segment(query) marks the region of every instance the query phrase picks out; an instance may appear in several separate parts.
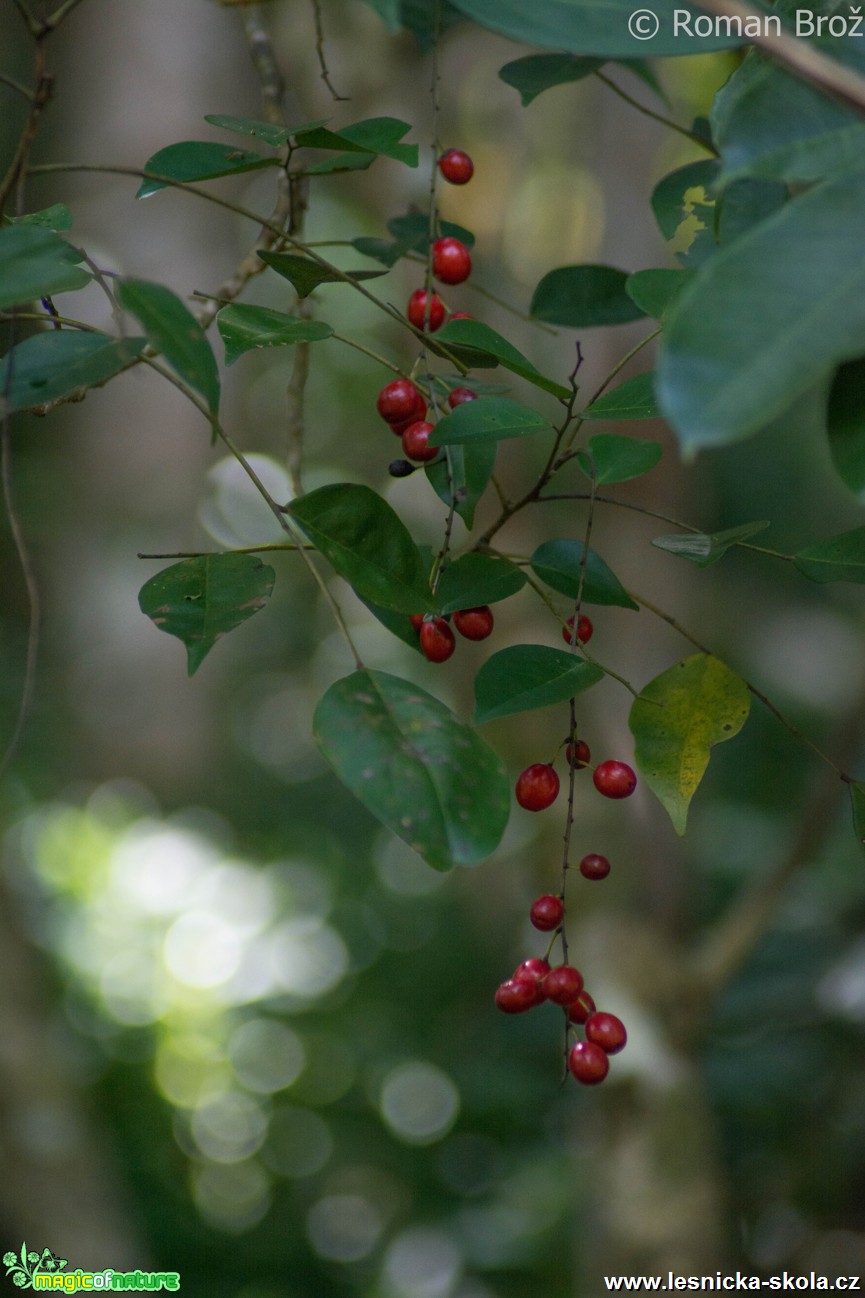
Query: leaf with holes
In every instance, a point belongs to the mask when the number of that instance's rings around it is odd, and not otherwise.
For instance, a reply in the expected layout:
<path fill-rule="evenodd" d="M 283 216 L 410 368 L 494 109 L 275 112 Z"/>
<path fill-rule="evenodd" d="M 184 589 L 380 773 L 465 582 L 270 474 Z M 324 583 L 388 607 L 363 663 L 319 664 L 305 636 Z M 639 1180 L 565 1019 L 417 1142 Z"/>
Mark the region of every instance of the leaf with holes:
<path fill-rule="evenodd" d="M 474 864 L 486 858 L 498 845 L 508 820 L 511 790 L 503 762 L 472 728 L 460 721 L 445 705 L 413 684 L 385 673 L 363 669 L 333 684 L 315 711 L 313 731 L 323 754 L 341 780 L 376 818 L 401 838 L 437 870 L 449 870 L 455 863 Z"/>
<path fill-rule="evenodd" d="M 604 673 L 600 668 L 577 657 L 573 653 L 541 645 L 518 645 L 508 647 L 492 655 L 479 670 L 475 679 L 475 705 L 473 720 L 475 724 L 482 724 L 498 718 L 563 702 L 602 680 Z"/>
<path fill-rule="evenodd" d="M 208 555 L 186 560 L 161 571 L 144 584 L 139 594 L 139 607 L 159 629 L 182 640 L 187 650 L 189 676 L 193 674 L 219 638 L 235 628 L 265 606 L 272 592 L 275 576 L 273 569 L 255 556 L 235 553 Z"/>
<path fill-rule="evenodd" d="M 712 746 L 735 737 L 749 716 L 750 696 L 745 682 L 721 661 L 707 654 L 700 653 L 691 656 L 663 673 L 646 685 L 632 705 L 629 723 L 636 742 L 635 758 L 641 774 L 669 814 L 677 833 L 684 835 L 690 802 L 707 768 Z"/>

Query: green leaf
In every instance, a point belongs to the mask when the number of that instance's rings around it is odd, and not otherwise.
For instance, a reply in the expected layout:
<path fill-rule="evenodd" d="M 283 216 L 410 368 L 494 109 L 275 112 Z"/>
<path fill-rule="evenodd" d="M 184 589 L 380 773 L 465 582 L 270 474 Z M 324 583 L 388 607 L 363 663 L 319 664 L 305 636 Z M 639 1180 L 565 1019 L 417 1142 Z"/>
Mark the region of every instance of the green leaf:
<path fill-rule="evenodd" d="M 498 718 L 563 702 L 600 681 L 604 674 L 600 668 L 565 651 L 540 645 L 516 645 L 504 649 L 492 655 L 480 668 L 475 679 L 475 705 L 473 721 L 479 725 Z"/>
<path fill-rule="evenodd" d="M 282 127 L 261 120 L 227 115 L 210 114 L 205 116 L 204 120 L 213 125 L 238 133 L 259 138 L 265 143 L 275 148 L 281 148 L 298 132 L 311 130 L 326 125 L 327 119 L 305 123 L 296 128 Z"/>
<path fill-rule="evenodd" d="M 769 525 L 768 521 L 762 520 L 748 523 L 712 534 L 694 533 L 666 535 L 652 539 L 652 544 L 658 548 L 691 561 L 701 568 L 709 567 L 716 562 L 732 547 L 765 530 Z"/>
<path fill-rule="evenodd" d="M 583 79 L 603 65 L 604 59 L 577 57 L 572 55 L 554 53 L 528 56 L 504 65 L 499 72 L 499 78 L 519 91 L 522 103 L 525 107 L 543 91 L 560 84 L 575 82 Z"/>
<path fill-rule="evenodd" d="M 567 327 L 582 328 L 625 323 L 641 317 L 644 313 L 627 294 L 625 287 L 628 276 L 626 272 L 604 265 L 583 264 L 558 268 L 547 273 L 537 285 L 530 306 L 530 314 L 533 319 Z"/>
<path fill-rule="evenodd" d="M 303 174 L 307 176 L 324 175 L 349 171 L 358 171 L 370 168 L 378 155 L 367 152 L 349 152 L 334 155 L 327 159 L 304 168 Z"/>
<path fill-rule="evenodd" d="M 601 396 L 582 412 L 582 418 L 610 420 L 633 420 L 658 418 L 661 414 L 654 396 L 654 372 L 647 372 L 627 380 L 611 391 Z"/>
<path fill-rule="evenodd" d="M 451 320 L 427 340 L 426 345 L 429 350 L 445 355 L 451 350 L 458 358 L 465 357 L 470 365 L 499 364 L 540 388 L 565 401 L 571 396 L 571 390 L 541 374 L 528 359 L 503 337 L 490 327 L 476 320 Z"/>
<path fill-rule="evenodd" d="M 524 587 L 526 579 L 521 570 L 509 561 L 500 557 L 469 552 L 444 568 L 436 591 L 441 614 L 494 603 L 512 596 Z"/>
<path fill-rule="evenodd" d="M 786 184 L 770 181 L 744 179 L 732 183 L 723 190 L 718 199 L 716 226 L 718 245 L 722 247 L 732 243 L 752 228 L 778 211 L 788 199 L 789 195 Z"/>
<path fill-rule="evenodd" d="M 639 477 L 650 471 L 662 457 L 662 445 L 656 442 L 612 434 L 599 434 L 589 439 L 588 448 L 595 470 L 595 481 L 597 486 L 626 481 Z M 580 457 L 580 467 L 584 466 Z"/>
<path fill-rule="evenodd" d="M 66 231 L 72 227 L 73 219 L 70 209 L 64 203 L 56 203 L 49 207 L 36 212 L 17 216 L 6 216 L 5 220 L 13 225 L 33 225 L 56 231 Z"/>
<path fill-rule="evenodd" d="M 847 581 L 859 584 L 865 583 L 865 527 L 860 527 L 816 543 L 801 550 L 793 558 L 794 564 L 806 577 L 815 582 L 822 583 L 837 581 Z"/>
<path fill-rule="evenodd" d="M 850 792 L 854 829 L 858 841 L 861 847 L 865 850 L 865 784 L 858 782 L 850 782 L 848 786 Z"/>
<path fill-rule="evenodd" d="M 865 127 L 858 113 L 780 67 L 776 62 L 753 50 L 717 94 L 712 107 L 713 134 L 722 157 L 724 182 L 744 175 L 797 183 L 813 182 L 843 170 L 860 168 L 865 150 Z M 844 43 L 834 39 L 832 53 L 843 54 Z"/>
<path fill-rule="evenodd" d="M 659 32 L 645 40 L 630 33 L 628 22 L 637 7 L 632 0 L 546 0 L 541 4 L 532 4 L 522 0 L 452 0 L 454 7 L 479 24 L 519 42 L 539 47 L 584 55 L 625 59 L 701 53 L 742 44 L 742 40 L 725 36 L 700 36 L 692 28 L 700 11 L 679 4 L 677 0 L 661 0 L 650 7 L 659 19 Z M 680 15 L 678 27 L 674 24 L 674 11 Z M 681 15 L 686 15 L 691 28 L 684 25 Z"/>
<path fill-rule="evenodd" d="M 359 597 L 389 609 L 410 614 L 435 611 L 435 602 L 430 593 L 426 570 L 413 540 L 399 517 L 383 499 L 366 486 L 350 483 L 338 483 L 325 486 L 295 500 L 288 508 L 288 512 L 333 567 L 353 588 Z"/>
<path fill-rule="evenodd" d="M 584 548 L 582 541 L 556 540 L 542 543 L 531 557 L 531 567 L 538 578 L 553 589 L 573 599 L 577 598 Z M 601 605 L 614 605 L 635 610 L 639 607 L 624 589 L 618 579 L 599 555 L 590 548 L 586 562 L 582 599 L 586 602 Z"/>
<path fill-rule="evenodd" d="M 865 217 L 865 173 L 818 185 L 799 196 L 729 246 L 718 251 L 683 294 L 667 321 L 656 383 L 658 402 L 674 427 L 685 454 L 736 441 L 760 429 L 838 365 L 865 353 L 865 262 L 861 254 L 861 230 Z"/>
<path fill-rule="evenodd" d="M 241 355 L 248 350 L 292 345 L 302 341 L 311 342 L 327 339 L 333 334 L 332 327 L 324 322 L 304 319 L 264 307 L 241 305 L 229 305 L 220 310 L 215 320 L 225 347 L 226 364 L 231 365 Z"/>
<path fill-rule="evenodd" d="M 411 128 L 410 124 L 391 117 L 375 117 L 333 131 L 321 126 L 294 130 L 294 136 L 298 147 L 308 147 L 337 150 L 347 152 L 360 152 L 387 156 L 413 167 L 418 166 L 418 146 L 399 143 Z"/>
<path fill-rule="evenodd" d="M 101 384 L 130 365 L 146 346 L 145 338 L 112 339 L 109 335 L 64 329 L 38 333 L 17 344 L 0 363 L 0 390 L 5 393 L 10 413 L 40 407 L 55 401 L 83 394 L 87 389 Z"/>
<path fill-rule="evenodd" d="M 498 444 L 490 441 L 476 441 L 470 444 L 449 447 L 446 456 L 432 464 L 426 470 L 426 476 L 438 496 L 445 504 L 450 505 L 452 492 L 456 511 L 469 529 L 473 526 L 475 509 L 489 482 L 494 468 Z"/>
<path fill-rule="evenodd" d="M 827 431 L 830 451 L 835 468 L 845 485 L 860 497 L 865 495 L 865 399 L 865 358 L 860 358 L 840 366 L 834 377 L 827 404 Z"/>
<path fill-rule="evenodd" d="M 241 624 L 266 604 L 272 592 L 275 576 L 273 569 L 253 555 L 233 553 L 208 555 L 186 560 L 161 571 L 144 584 L 139 594 L 139 607 L 159 629 L 182 640 L 187 650 L 189 676 L 193 674 L 219 638 Z"/>
<path fill-rule="evenodd" d="M 645 314 L 659 321 L 663 320 L 682 292 L 692 280 L 695 272 L 690 269 L 649 269 L 631 274 L 627 279 L 625 287 L 627 294 Z"/>
<path fill-rule="evenodd" d="M 374 270 L 361 270 L 342 273 L 331 269 L 308 257 L 291 253 L 277 253 L 266 251 L 259 251 L 258 256 L 280 275 L 290 281 L 301 299 L 305 298 L 320 285 L 324 283 L 345 283 L 347 279 L 357 281 L 378 278 L 387 272 Z"/>
<path fill-rule="evenodd" d="M 403 251 L 415 251 L 425 253 L 431 242 L 429 228 L 429 216 L 424 212 L 410 212 L 406 214 L 392 218 L 387 223 L 387 228 Z M 471 249 L 475 243 L 475 237 L 472 232 L 453 222 L 439 221 L 438 230 L 434 237 L 453 237 L 458 239 Z"/>
<path fill-rule="evenodd" d="M 675 254 L 683 265 L 697 267 L 715 252 L 715 205 L 714 189 L 720 170 L 720 164 L 712 159 L 688 164 L 671 173 L 659 182 L 652 194 L 651 205 L 660 230 L 668 244 L 669 251 Z"/>
<path fill-rule="evenodd" d="M 552 431 L 548 422 L 534 410 L 506 397 L 481 397 L 474 401 L 467 401 L 458 405 L 449 415 L 441 419 L 436 426 L 434 439 L 435 444 L 446 446 L 484 441 L 497 441 Z"/>
<path fill-rule="evenodd" d="M 163 148 L 149 158 L 142 170 L 182 183 L 213 179 L 280 164 L 277 158 L 213 142 L 184 141 Z M 166 187 L 164 180 L 144 179 L 136 194 L 137 199 L 143 198 Z"/>
<path fill-rule="evenodd" d="M 472 728 L 460 722 L 440 701 L 408 682 L 378 671 L 360 670 L 332 685 L 316 708 L 313 727 L 319 747 L 341 780 L 376 818 L 412 847 L 435 869 L 447 870 L 456 863 L 473 864 L 486 858 L 498 845 L 509 817 L 510 785 L 502 761 Z"/>
<path fill-rule="evenodd" d="M 700 652 L 664 672 L 646 685 L 632 705 L 629 724 L 636 741 L 635 758 L 642 775 L 667 811 L 678 834 L 684 835 L 690 802 L 707 768 L 711 748 L 716 744 L 732 738 L 740 731 L 750 712 L 750 696 L 745 682 L 718 659 Z"/>
<path fill-rule="evenodd" d="M 90 282 L 90 274 L 78 265 L 83 255 L 52 231 L 36 225 L 14 225 L 0 228 L 0 309 L 26 304 L 34 299 L 81 288 Z"/>
<path fill-rule="evenodd" d="M 435 8 L 429 4 L 429 0 L 365 0 L 379 14 L 392 32 L 403 28 L 411 32 L 423 53 L 431 49 L 440 35 L 457 23 L 464 21 L 464 16 L 455 10 L 447 0 L 441 0 Z"/>
<path fill-rule="evenodd" d="M 183 381 L 204 397 L 212 415 L 218 410 L 220 389 L 218 369 L 212 348 L 201 326 L 182 301 L 169 289 L 159 284 L 140 280 L 124 280 L 117 285 L 117 297 L 122 307 L 136 316 L 144 329 L 151 346 L 164 357 Z"/>

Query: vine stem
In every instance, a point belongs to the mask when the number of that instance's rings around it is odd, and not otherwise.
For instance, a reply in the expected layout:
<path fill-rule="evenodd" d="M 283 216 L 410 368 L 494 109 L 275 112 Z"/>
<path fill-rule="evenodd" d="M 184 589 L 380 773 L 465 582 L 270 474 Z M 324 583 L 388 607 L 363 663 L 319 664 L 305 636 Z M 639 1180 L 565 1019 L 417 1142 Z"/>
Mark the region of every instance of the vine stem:
<path fill-rule="evenodd" d="M 221 425 L 217 417 L 208 408 L 202 399 L 192 392 L 166 367 L 154 359 L 146 358 L 146 363 L 185 395 L 200 413 L 206 418 L 214 433 L 223 443 L 242 468 L 267 504 L 282 529 L 291 539 L 319 588 L 355 661 L 357 670 L 364 670 L 364 665 L 346 623 L 339 605 L 317 567 L 312 561 L 305 544 L 283 509 L 273 498 L 247 459 Z"/>
<path fill-rule="evenodd" d="M 587 408 L 594 404 L 621 370 L 648 344 L 661 334 L 662 330 L 660 326 L 653 330 L 624 354 L 608 373 L 599 386 L 593 393 L 588 402 Z M 565 453 L 555 465 L 555 471 L 574 456 L 575 452 L 571 451 L 571 447 L 582 426 L 584 420 L 582 416 L 575 421 L 569 440 L 565 446 Z"/>
<path fill-rule="evenodd" d="M 764 705 L 793 737 L 807 746 L 846 783 L 852 783 L 852 777 L 846 773 L 811 739 L 783 714 L 777 706 L 756 686 L 743 677 L 743 682 L 750 693 Z M 712 651 L 682 626 L 676 618 L 660 609 L 648 600 L 630 590 L 628 594 L 640 605 L 668 624 L 697 649 L 701 652 L 713 656 Z"/>
<path fill-rule="evenodd" d="M 676 132 L 702 148 L 715 157 L 719 156 L 717 151 L 708 140 L 668 118 L 643 105 L 624 90 L 615 82 L 600 70 L 596 70 L 594 75 L 624 101 L 644 116 L 657 122 Z"/>

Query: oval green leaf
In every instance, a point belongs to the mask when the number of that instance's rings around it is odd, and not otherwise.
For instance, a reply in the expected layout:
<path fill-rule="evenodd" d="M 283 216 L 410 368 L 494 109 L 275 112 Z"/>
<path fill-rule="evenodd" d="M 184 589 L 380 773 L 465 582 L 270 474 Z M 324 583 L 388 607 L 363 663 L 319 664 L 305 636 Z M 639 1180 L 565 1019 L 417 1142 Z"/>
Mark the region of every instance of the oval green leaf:
<path fill-rule="evenodd" d="M 662 445 L 656 442 L 612 434 L 599 434 L 589 439 L 588 449 L 595 471 L 595 482 L 598 486 L 631 480 L 647 473 L 657 464 L 662 455 Z M 583 468 L 581 455 L 578 461 Z"/>
<path fill-rule="evenodd" d="M 178 563 L 158 573 L 143 586 L 139 594 L 139 604 L 142 611 L 161 630 L 182 640 L 187 650 L 189 676 L 193 674 L 218 639 L 241 624 L 266 604 L 272 592 L 275 576 L 273 569 L 253 555 L 232 553 L 201 556 Z"/>
<path fill-rule="evenodd" d="M 684 835 L 690 802 L 707 768 L 712 746 L 735 736 L 746 722 L 750 708 L 750 694 L 744 681 L 719 660 L 700 652 L 664 672 L 646 685 L 632 705 L 629 724 L 636 741 L 635 758 L 641 774 L 667 811 L 678 834 Z"/>
<path fill-rule="evenodd" d="M 426 570 L 411 535 L 392 508 L 370 488 L 360 484 L 339 483 L 328 485 L 295 500 L 287 511 L 332 566 L 353 588 L 360 598 L 392 610 L 407 613 L 435 612 L 435 604 L 429 589 Z"/>
<path fill-rule="evenodd" d="M 367 119 L 332 132 L 329 128 L 314 126 L 293 131 L 297 146 L 337 150 L 348 153 L 359 152 L 386 156 L 417 168 L 419 155 L 418 146 L 399 143 L 411 128 L 410 123 L 386 116 Z"/>
<path fill-rule="evenodd" d="M 21 305 L 43 296 L 80 289 L 90 282 L 90 274 L 76 263 L 81 262 L 81 254 L 53 231 L 34 224 L 20 224 L 0 228 L 0 309 Z"/>
<path fill-rule="evenodd" d="M 342 283 L 353 280 L 357 281 L 377 278 L 385 274 L 385 271 L 369 270 L 362 270 L 340 273 L 308 257 L 291 253 L 278 253 L 261 251 L 257 254 L 264 262 L 282 276 L 290 281 L 301 299 L 305 298 L 322 283 Z"/>
<path fill-rule="evenodd" d="M 682 295 L 667 322 L 656 382 L 657 397 L 686 454 L 736 441 L 762 428 L 840 363 L 865 353 L 865 263 L 861 255 L 861 230 L 865 217 L 865 174 L 861 173 L 820 183 L 787 203 L 781 210 L 714 255 Z M 755 299 L 762 303 L 759 312 L 752 309 Z"/>
<path fill-rule="evenodd" d="M 553 53 L 528 56 L 508 63 L 499 70 L 499 78 L 513 87 L 520 93 L 522 103 L 525 107 L 542 92 L 557 85 L 579 81 L 590 75 L 604 64 L 604 59 L 580 57 L 569 54 L 557 54 Z"/>
<path fill-rule="evenodd" d="M 192 182 L 223 177 L 265 167 L 280 165 L 278 158 L 215 142 L 184 141 L 163 148 L 149 158 L 143 170 L 179 182 Z M 143 198 L 166 187 L 163 180 L 145 179 L 136 193 L 136 198 Z"/>
<path fill-rule="evenodd" d="M 436 426 L 434 437 L 435 444 L 446 446 L 473 443 L 479 441 L 497 441 L 551 431 L 551 424 L 534 410 L 506 397 L 482 397 L 475 400 L 461 403 L 446 417 L 440 420 Z"/>
<path fill-rule="evenodd" d="M 429 337 L 426 344 L 428 349 L 442 355 L 448 356 L 452 353 L 473 367 L 500 364 L 540 388 L 565 401 L 571 396 L 571 390 L 541 374 L 527 358 L 502 336 L 488 326 L 477 320 L 451 320 L 440 330 Z"/>
<path fill-rule="evenodd" d="M 651 205 L 660 230 L 668 244 L 669 251 L 675 254 L 684 266 L 697 267 L 715 252 L 715 199 L 714 190 L 720 168 L 720 163 L 711 159 L 687 164 L 663 178 L 652 193 Z"/>
<path fill-rule="evenodd" d="M 293 345 L 301 341 L 312 342 L 327 339 L 333 334 L 332 327 L 322 321 L 308 320 L 265 307 L 241 305 L 229 305 L 220 310 L 215 320 L 224 344 L 226 364 L 230 365 L 248 350 Z"/>
<path fill-rule="evenodd" d="M 661 417 L 654 393 L 654 372 L 648 372 L 636 376 L 619 385 L 610 392 L 604 394 L 582 411 L 582 418 L 610 420 L 637 420 Z"/>
<path fill-rule="evenodd" d="M 563 702 L 600 681 L 604 674 L 600 668 L 566 651 L 541 645 L 516 645 L 504 649 L 492 655 L 479 670 L 475 679 L 475 705 L 473 720 L 475 724 L 482 724 L 498 718 Z"/>
<path fill-rule="evenodd" d="M 530 311 L 531 318 L 567 327 L 582 328 L 624 323 L 641 317 L 645 314 L 628 295 L 625 288 L 628 273 L 609 266 L 585 264 L 558 268 L 547 273 L 537 285 L 531 302 Z"/>
<path fill-rule="evenodd" d="M 494 603 L 518 593 L 525 586 L 526 579 L 521 570 L 508 560 L 497 556 L 469 552 L 444 568 L 436 592 L 441 613 L 448 613 Z"/>
<path fill-rule="evenodd" d="M 860 527 L 816 543 L 801 550 L 793 558 L 795 566 L 812 581 L 822 583 L 837 581 L 847 581 L 859 584 L 865 583 L 865 527 Z"/>
<path fill-rule="evenodd" d="M 532 555 L 531 566 L 537 577 L 553 589 L 573 599 L 577 597 L 584 549 L 582 541 L 556 540 L 543 543 Z M 627 593 L 613 572 L 594 550 L 590 550 L 586 561 L 582 600 L 601 605 L 614 605 L 635 610 L 639 607 Z"/>
<path fill-rule="evenodd" d="M 169 289 L 159 284 L 138 280 L 124 280 L 117 285 L 117 297 L 122 307 L 135 315 L 144 329 L 151 346 L 163 356 L 183 381 L 204 397 L 212 414 L 217 413 L 220 396 L 220 383 L 216 360 L 210 344 L 201 326 L 182 301 Z"/>
<path fill-rule="evenodd" d="M 83 395 L 87 389 L 101 384 L 132 364 L 146 346 L 145 338 L 112 339 L 108 335 L 65 329 L 35 334 L 12 348 L 0 365 L 0 391 L 4 391 L 10 412 L 37 408 L 62 399 Z"/>
<path fill-rule="evenodd" d="M 375 817 L 413 848 L 436 870 L 449 870 L 455 863 L 474 864 L 486 858 L 498 845 L 508 820 L 511 790 L 503 763 L 481 737 L 434 697 L 406 681 L 378 671 L 360 670 L 332 685 L 318 705 L 313 722 L 314 735 L 324 755 L 340 779 Z"/>

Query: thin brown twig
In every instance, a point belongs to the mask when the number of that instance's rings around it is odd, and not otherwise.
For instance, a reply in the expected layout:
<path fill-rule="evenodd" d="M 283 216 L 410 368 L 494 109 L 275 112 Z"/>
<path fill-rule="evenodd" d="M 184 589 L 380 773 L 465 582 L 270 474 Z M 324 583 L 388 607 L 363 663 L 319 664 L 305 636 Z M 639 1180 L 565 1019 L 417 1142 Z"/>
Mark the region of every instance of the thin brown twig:
<path fill-rule="evenodd" d="M 646 117 L 655 121 L 678 133 L 714 156 L 718 156 L 717 151 L 709 141 L 691 130 L 640 103 L 603 72 L 596 70 L 594 75 L 624 101 Z"/>
<path fill-rule="evenodd" d="M 312 0 L 312 4 L 316 35 L 316 52 L 319 64 L 321 77 L 335 102 L 347 102 L 351 97 L 338 94 L 331 80 L 324 51 L 324 44 L 325 40 L 321 10 L 319 0 Z"/>

